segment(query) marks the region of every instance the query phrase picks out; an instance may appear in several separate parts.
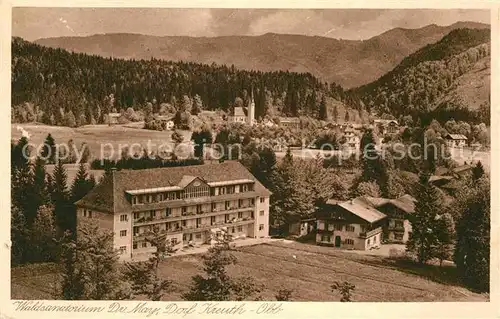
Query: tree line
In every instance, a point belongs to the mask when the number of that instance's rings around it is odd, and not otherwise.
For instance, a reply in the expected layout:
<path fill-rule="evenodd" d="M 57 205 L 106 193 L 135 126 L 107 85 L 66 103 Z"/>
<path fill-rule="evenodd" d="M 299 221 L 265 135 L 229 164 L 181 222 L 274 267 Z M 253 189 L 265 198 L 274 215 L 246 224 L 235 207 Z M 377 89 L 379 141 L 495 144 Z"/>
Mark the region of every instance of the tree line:
<path fill-rule="evenodd" d="M 131 107 L 137 111 L 145 111 L 149 101 L 153 113 L 159 113 L 161 108 L 174 110 L 185 109 L 188 99 L 195 115 L 200 109 L 230 111 L 235 106 L 247 106 L 253 94 L 256 118 L 264 117 L 272 106 L 276 106 L 280 113 L 289 116 L 297 116 L 301 114 L 316 116 L 324 115 L 324 105 L 321 101 L 324 95 L 350 105 L 355 98 L 335 83 L 325 83 L 308 73 L 245 71 L 229 66 L 166 61 L 154 59 L 148 60 L 127 60 L 107 58 L 45 47 L 25 41 L 20 38 L 13 38 L 12 43 L 12 122 L 25 122 L 36 121 L 52 125 L 75 126 L 90 124 L 106 123 L 106 114 L 113 111 L 124 112 Z"/>

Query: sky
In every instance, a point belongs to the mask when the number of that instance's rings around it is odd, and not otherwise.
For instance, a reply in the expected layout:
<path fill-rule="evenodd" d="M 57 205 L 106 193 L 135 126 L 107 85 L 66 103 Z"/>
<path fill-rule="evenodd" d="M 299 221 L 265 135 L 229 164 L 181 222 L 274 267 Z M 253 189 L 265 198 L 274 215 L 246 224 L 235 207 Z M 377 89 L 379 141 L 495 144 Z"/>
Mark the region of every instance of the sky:
<path fill-rule="evenodd" d="M 396 27 L 409 28 L 417 28 L 432 24 L 444 26 L 460 21 L 469 21 L 490 23 L 490 14 L 488 10 L 458 9 L 447 9 L 443 10 L 431 9 L 311 9 L 199 9 L 136 8 L 13 8 L 12 34 L 31 41 L 41 38 L 65 36 L 84 36 L 107 33 L 136 33 L 160 36 L 186 36 L 207 37 L 233 35 L 259 35 L 271 32 L 276 33 L 297 34 L 323 36 L 341 39 L 361 40 L 372 37 Z"/>

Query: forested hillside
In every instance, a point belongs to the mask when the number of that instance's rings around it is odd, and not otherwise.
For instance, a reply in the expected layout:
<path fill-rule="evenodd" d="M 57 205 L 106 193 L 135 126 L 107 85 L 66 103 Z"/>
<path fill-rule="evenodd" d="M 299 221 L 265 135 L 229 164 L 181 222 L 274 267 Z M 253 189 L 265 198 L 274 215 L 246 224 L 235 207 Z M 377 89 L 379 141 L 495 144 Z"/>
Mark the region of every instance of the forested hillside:
<path fill-rule="evenodd" d="M 236 104 L 247 105 L 252 90 L 255 98 L 257 118 L 273 112 L 277 115 L 297 116 L 305 114 L 320 118 L 325 116 L 325 103 L 321 103 L 322 97 L 331 104 L 342 101 L 346 104 L 355 104 L 339 85 L 322 82 L 308 73 L 242 71 L 230 66 L 224 66 L 154 60 L 127 60 L 106 58 L 79 53 L 70 53 L 64 50 L 44 47 L 15 37 L 12 42 L 12 92 L 13 122 L 37 121 L 54 125 L 64 125 L 68 122 L 78 125 L 97 123 L 103 123 L 105 114 L 112 111 L 122 111 L 131 106 L 137 111 L 145 108 L 146 103 L 151 102 L 155 114 L 166 102 L 176 110 L 186 101 L 199 100 L 198 107 L 208 110 L 221 109 L 228 112 Z"/>
<path fill-rule="evenodd" d="M 424 114 L 443 120 L 450 117 L 488 123 L 489 119 L 489 71 L 490 47 L 490 31 L 475 29 L 459 29 L 451 32 L 440 41 L 425 47 L 404 59 L 397 67 L 376 81 L 354 90 L 361 98 L 369 109 L 373 109 L 380 113 L 388 113 L 397 117 L 408 114 L 420 116 Z M 472 85 L 484 92 L 479 95 L 460 93 L 465 90 L 470 91 Z M 475 85 L 466 79 L 475 78 Z M 477 72 L 483 72 L 483 76 L 477 76 Z M 452 95 L 460 98 L 451 98 Z"/>
<path fill-rule="evenodd" d="M 79 53 L 96 54 L 100 56 L 130 59 L 149 59 L 153 57 L 157 59 L 212 64 L 231 65 L 244 70 L 307 72 L 325 81 L 337 83 L 346 88 L 353 88 L 373 81 L 391 70 L 407 56 L 428 44 L 438 41 L 451 31 L 459 28 L 484 29 L 490 25 L 472 22 L 458 22 L 448 26 L 429 25 L 416 29 L 395 28 L 366 40 L 354 40 L 336 39 L 327 37 L 269 33 L 257 36 L 190 37 L 186 36 L 154 36 L 139 34 L 100 34 L 84 37 L 66 37 L 39 39 L 35 43 L 56 48 L 61 48 Z"/>

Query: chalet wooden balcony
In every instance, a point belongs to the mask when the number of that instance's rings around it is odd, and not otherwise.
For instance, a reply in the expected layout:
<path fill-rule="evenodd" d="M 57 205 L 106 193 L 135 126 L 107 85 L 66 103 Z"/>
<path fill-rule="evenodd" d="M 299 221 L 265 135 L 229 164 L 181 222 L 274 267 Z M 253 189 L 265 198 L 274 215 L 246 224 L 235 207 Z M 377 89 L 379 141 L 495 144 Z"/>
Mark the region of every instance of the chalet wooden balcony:
<path fill-rule="evenodd" d="M 236 207 L 230 207 L 227 209 L 216 210 L 210 211 L 190 212 L 179 215 L 172 216 L 158 216 L 153 218 L 151 217 L 143 217 L 133 220 L 133 226 L 138 226 L 151 225 L 163 222 L 166 222 L 195 219 L 198 218 L 216 216 L 226 214 L 243 212 L 255 210 L 255 205 L 246 205 L 248 206 Z"/>
<path fill-rule="evenodd" d="M 404 226 L 402 225 L 389 225 L 387 229 L 390 231 L 397 231 L 404 232 L 405 230 Z"/>
<path fill-rule="evenodd" d="M 227 221 L 221 221 L 211 224 L 203 224 L 196 226 L 180 226 L 176 228 L 167 229 L 160 231 L 160 234 L 164 234 L 167 235 L 171 234 L 188 233 L 198 232 L 208 230 L 215 228 L 226 227 L 235 227 L 254 223 L 255 219 L 250 217 L 245 217 L 245 218 L 229 220 Z M 133 239 L 135 241 L 146 239 L 147 235 L 143 233 L 139 234 L 134 234 Z"/>
<path fill-rule="evenodd" d="M 378 228 L 371 230 L 367 232 L 361 232 L 359 235 L 360 238 L 367 238 L 375 235 L 382 232 L 382 227 L 378 227 Z"/>

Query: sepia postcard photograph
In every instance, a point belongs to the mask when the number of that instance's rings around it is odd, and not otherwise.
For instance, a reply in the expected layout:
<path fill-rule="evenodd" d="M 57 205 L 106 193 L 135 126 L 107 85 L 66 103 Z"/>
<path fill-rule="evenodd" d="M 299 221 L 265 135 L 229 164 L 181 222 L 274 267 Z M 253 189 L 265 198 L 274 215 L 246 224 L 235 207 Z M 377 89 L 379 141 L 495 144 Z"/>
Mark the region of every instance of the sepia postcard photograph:
<path fill-rule="evenodd" d="M 15 6 L 10 9 L 10 99 L 10 148 L 10 194 L 10 291 L 10 308 L 18 312 L 100 313 L 192 316 L 198 314 L 229 316 L 244 313 L 243 302 L 254 302 L 255 314 L 276 315 L 293 302 L 490 302 L 491 294 L 490 257 L 492 232 L 490 196 L 492 167 L 492 64 L 492 34 L 498 36 L 497 8 L 287 8 L 43 7 Z M 60 303 L 56 301 L 111 301 L 105 304 Z M 215 302 L 233 302 L 224 307 Z"/>

